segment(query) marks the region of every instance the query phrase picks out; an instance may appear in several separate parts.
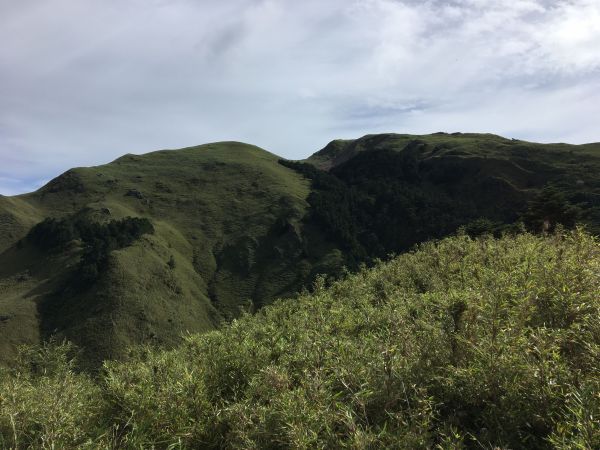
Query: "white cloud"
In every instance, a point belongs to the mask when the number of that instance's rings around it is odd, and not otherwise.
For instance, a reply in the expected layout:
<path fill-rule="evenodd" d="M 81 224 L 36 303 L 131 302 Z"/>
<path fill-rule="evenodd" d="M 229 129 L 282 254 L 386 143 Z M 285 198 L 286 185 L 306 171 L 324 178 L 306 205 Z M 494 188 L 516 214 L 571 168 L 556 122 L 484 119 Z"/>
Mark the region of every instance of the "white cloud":
<path fill-rule="evenodd" d="M 303 158 L 334 138 L 355 137 L 372 132 L 487 131 L 539 141 L 562 140 L 576 143 L 599 139 L 592 118 L 599 116 L 600 4 L 595 0 L 312 0 L 297 2 L 290 0 L 153 0 L 59 0 L 45 1 L 0 2 L 0 53 L 0 177 L 21 180 L 20 190 L 34 187 L 30 179 L 49 178 L 72 166 L 104 163 L 124 153 L 185 146 L 217 140 L 234 139 L 251 142 L 286 157 Z M 0 180 L 0 193 L 15 193 L 15 183 Z"/>

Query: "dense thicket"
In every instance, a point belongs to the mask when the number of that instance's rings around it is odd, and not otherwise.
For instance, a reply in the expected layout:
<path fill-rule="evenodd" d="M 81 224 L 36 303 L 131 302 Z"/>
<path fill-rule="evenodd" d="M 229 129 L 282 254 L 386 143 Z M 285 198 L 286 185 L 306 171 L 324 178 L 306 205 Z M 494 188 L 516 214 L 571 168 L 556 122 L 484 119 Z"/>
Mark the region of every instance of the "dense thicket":
<path fill-rule="evenodd" d="M 547 236 L 523 235 L 472 239 L 466 234 L 423 245 L 417 250 L 358 273 L 327 288 L 318 283 L 314 293 L 269 306 L 218 331 L 187 337 L 183 346 L 173 351 L 133 349 L 129 361 L 106 363 L 103 375 L 97 381 L 75 372 L 69 364 L 69 346 L 53 345 L 23 351 L 18 368 L 0 372 L 0 446 L 27 448 L 439 448 L 600 449 L 600 296 L 600 242 L 595 238 L 579 230 Z"/>
<path fill-rule="evenodd" d="M 427 146 L 423 142 L 413 141 L 401 150 L 382 149 L 359 152 L 351 159 L 335 166 L 329 172 L 320 170 L 311 164 L 280 159 L 280 164 L 293 169 L 311 180 L 310 209 L 308 220 L 314 222 L 343 248 L 350 268 L 361 262 L 405 251 L 418 243 L 452 234 L 462 227 L 469 234 L 473 236 L 491 232 L 498 236 L 505 232 L 520 230 L 520 221 L 532 232 L 551 231 L 556 225 L 572 228 L 581 214 L 578 208 L 570 204 L 563 192 L 556 187 L 549 186 L 526 202 L 523 194 L 506 195 L 503 190 L 508 188 L 499 181 L 492 179 L 477 180 L 472 167 L 464 162 L 450 162 L 445 159 L 425 160 L 418 154 Z M 496 190 L 495 199 L 492 203 L 486 195 Z M 505 199 L 512 196 L 512 202 Z"/>
<path fill-rule="evenodd" d="M 83 245 L 83 251 L 78 269 L 77 278 L 81 284 L 88 284 L 96 279 L 98 275 L 106 266 L 111 251 L 129 246 L 136 240 L 144 234 L 150 234 L 154 232 L 154 228 L 147 218 L 129 217 L 119 220 L 113 220 L 107 223 L 101 223 L 93 221 L 83 215 L 75 215 L 75 216 L 62 219 L 48 218 L 33 227 L 28 234 L 28 239 L 43 250 L 50 251 L 63 248 L 69 242 L 76 239 L 80 239 Z"/>
<path fill-rule="evenodd" d="M 564 193 L 555 187 L 551 186 L 547 186 L 529 202 L 528 209 L 523 217 L 524 221 L 531 230 L 538 230 L 553 231 L 557 225 L 561 225 L 565 227 L 571 227 L 575 226 L 576 222 L 582 215 L 582 211 L 576 205 L 571 205 L 566 199 Z"/>

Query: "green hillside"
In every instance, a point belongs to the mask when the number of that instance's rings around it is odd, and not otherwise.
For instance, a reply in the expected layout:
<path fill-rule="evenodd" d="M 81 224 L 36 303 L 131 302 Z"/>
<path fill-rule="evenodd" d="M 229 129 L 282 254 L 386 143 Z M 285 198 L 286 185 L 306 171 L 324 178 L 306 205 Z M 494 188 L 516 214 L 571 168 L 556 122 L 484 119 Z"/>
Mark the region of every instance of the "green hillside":
<path fill-rule="evenodd" d="M 367 136 L 353 141 L 335 141 L 303 162 L 286 161 L 249 144 L 225 142 L 143 155 L 126 155 L 105 166 L 72 169 L 32 194 L 0 198 L 0 363 L 12 363 L 18 344 L 35 343 L 55 335 L 68 338 L 83 349 L 83 364 L 98 367 L 104 359 L 121 359 L 132 344 L 149 343 L 170 347 L 180 342 L 182 333 L 213 330 L 245 311 L 253 312 L 277 298 L 288 297 L 311 285 L 318 273 L 337 278 L 344 272 L 411 249 L 415 244 L 447 236 L 462 228 L 472 236 L 491 231 L 497 236 L 527 228 L 533 232 L 584 223 L 594 235 L 600 232 L 600 145 L 533 144 L 492 135 L 439 133 L 425 136 L 387 134 Z M 142 218 L 150 224 L 145 232 L 135 229 L 131 218 Z"/>
<path fill-rule="evenodd" d="M 347 262 L 385 256 L 392 252 L 406 251 L 416 243 L 445 236 L 464 226 L 474 234 L 489 230 L 498 235 L 513 228 L 521 220 L 530 231 L 539 232 L 547 219 L 550 229 L 558 223 L 571 227 L 577 222 L 585 223 L 593 233 L 600 233 L 600 145 L 537 144 L 483 134 L 437 133 L 432 135 L 420 136 L 395 134 L 369 135 L 353 141 L 334 141 L 302 163 L 285 163 L 312 180 L 313 191 L 308 200 L 311 207 L 311 216 L 352 258 Z"/>
<path fill-rule="evenodd" d="M 5 362 L 14 357 L 15 344 L 32 342 L 58 332 L 87 350 L 96 362 L 120 356 L 129 344 L 145 341 L 173 345 L 184 331 L 204 331 L 212 329 L 222 321 L 277 297 L 296 291 L 328 252 L 328 246 L 307 241 L 300 221 L 307 206 L 308 183 L 292 171 L 278 164 L 278 157 L 256 147 L 239 143 L 226 142 L 172 151 L 160 151 L 141 156 L 127 155 L 105 166 L 69 170 L 35 193 L 11 198 L 0 197 L 1 237 L 0 273 L 1 357 Z M 144 236 L 129 246 L 112 252 L 109 265 L 96 282 L 84 289 L 73 289 L 73 276 L 82 251 L 81 241 L 76 239 L 57 249 L 45 252 L 25 237 L 32 226 L 47 217 L 70 218 L 76 216 L 92 222 L 106 223 L 131 216 L 149 218 L 156 232 Z M 316 247 L 311 258 L 302 254 L 302 247 Z"/>
<path fill-rule="evenodd" d="M 14 369 L 0 371 L 0 446 L 11 448 L 234 448 L 309 449 L 318 448 L 483 449 L 600 449 L 600 242 L 589 234 L 578 231 L 541 236 L 523 234 L 495 239 L 490 236 L 474 239 L 461 235 L 422 245 L 418 250 L 363 270 L 325 288 L 320 280 L 312 294 L 303 294 L 294 301 L 279 301 L 216 331 L 186 337 L 184 344 L 173 350 L 133 349 L 127 361 L 106 363 L 103 371 L 94 379 L 73 370 L 68 346 L 55 344 L 23 350 Z"/>

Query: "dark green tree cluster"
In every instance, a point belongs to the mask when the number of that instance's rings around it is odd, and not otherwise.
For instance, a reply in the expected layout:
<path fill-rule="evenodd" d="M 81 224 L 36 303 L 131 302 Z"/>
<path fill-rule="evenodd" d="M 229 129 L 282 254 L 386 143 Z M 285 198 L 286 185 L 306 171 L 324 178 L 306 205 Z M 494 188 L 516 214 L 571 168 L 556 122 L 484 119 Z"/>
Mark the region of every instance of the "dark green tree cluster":
<path fill-rule="evenodd" d="M 281 164 L 296 171 L 311 180 L 310 211 L 306 219 L 325 231 L 330 239 L 337 243 L 346 256 L 346 264 L 352 269 L 361 263 L 403 252 L 422 242 L 450 235 L 461 229 L 470 236 L 489 234 L 499 237 L 503 234 L 523 231 L 523 226 L 530 232 L 553 232 L 558 224 L 566 229 L 573 228 L 579 220 L 592 225 L 599 220 L 593 216 L 594 196 L 588 195 L 576 203 L 589 207 L 584 215 L 581 208 L 572 203 L 578 198 L 568 185 L 547 186 L 534 196 L 527 192 L 517 190 L 503 179 L 486 176 L 478 163 L 456 156 L 425 158 L 424 154 L 435 153 L 437 148 L 428 147 L 426 143 L 414 139 L 401 150 L 373 148 L 358 152 L 350 159 L 335 166 L 328 171 L 320 170 L 311 164 L 280 160 Z M 577 191 L 579 197 L 586 193 Z"/>
<path fill-rule="evenodd" d="M 108 263 L 110 252 L 117 249 L 127 247 L 144 234 L 150 234 L 154 232 L 152 224 L 145 218 L 134 218 L 130 217 L 118 221 L 114 220 L 106 224 L 102 224 L 91 222 L 84 222 L 80 229 L 80 236 L 85 245 L 79 269 L 79 278 L 81 283 L 88 284 L 96 280 L 101 271 L 105 269 Z"/>
<path fill-rule="evenodd" d="M 78 237 L 73 221 L 61 219 L 47 218 L 30 229 L 28 236 L 28 240 L 32 242 L 38 247 L 44 250 L 51 250 L 59 248 Z"/>
<path fill-rule="evenodd" d="M 352 213 L 354 200 L 353 193 L 344 182 L 332 174 L 318 169 L 310 164 L 292 161 L 280 160 L 281 164 L 296 171 L 311 181 L 312 190 L 307 200 L 311 207 L 309 219 L 325 230 L 329 238 L 335 241 L 352 254 L 364 256 L 356 237 L 357 233 L 355 220 Z"/>
<path fill-rule="evenodd" d="M 459 197 L 454 197 L 428 184 L 428 173 L 422 173 L 416 154 L 410 145 L 405 151 L 377 150 L 360 153 L 350 160 L 335 167 L 329 172 L 322 171 L 309 164 L 281 160 L 281 164 L 293 169 L 312 181 L 312 191 L 307 200 L 311 206 L 309 219 L 326 231 L 330 237 L 338 242 L 348 256 L 349 266 L 375 258 L 384 257 L 391 253 L 406 251 L 417 243 L 451 234 L 460 226 L 475 220 L 479 213 L 473 205 Z"/>
<path fill-rule="evenodd" d="M 129 217 L 119 220 L 113 220 L 105 224 L 92 221 L 86 217 L 75 216 L 62 219 L 48 218 L 33 227 L 28 235 L 29 240 L 45 251 L 59 249 L 71 241 L 78 239 L 83 243 L 83 251 L 77 273 L 78 283 L 85 285 L 95 281 L 100 273 L 106 268 L 111 251 L 129 246 L 136 240 L 144 234 L 151 234 L 155 231 L 149 220 L 145 218 Z"/>
<path fill-rule="evenodd" d="M 557 188 L 553 186 L 546 186 L 529 204 L 528 209 L 524 215 L 524 222 L 530 231 L 535 232 L 551 232 L 555 230 L 556 226 L 560 225 L 567 228 L 572 228 L 581 216 L 581 210 L 576 206 L 569 203 L 563 193 Z"/>

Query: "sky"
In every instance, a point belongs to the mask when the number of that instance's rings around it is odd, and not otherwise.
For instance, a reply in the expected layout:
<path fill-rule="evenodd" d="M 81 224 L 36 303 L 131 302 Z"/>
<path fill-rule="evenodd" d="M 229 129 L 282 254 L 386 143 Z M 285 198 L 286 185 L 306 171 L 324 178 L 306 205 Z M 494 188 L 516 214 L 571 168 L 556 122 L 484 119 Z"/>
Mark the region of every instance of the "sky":
<path fill-rule="evenodd" d="M 420 134 L 436 132 L 487 132 L 529 141 L 583 143 L 600 141 L 600 0 L 19 0 L 0 0 L 0 194 L 13 195 L 33 190 L 71 167 L 104 164 L 122 155 L 227 140 L 249 142 L 289 159 L 303 159 L 333 140 L 381 132 Z"/>

